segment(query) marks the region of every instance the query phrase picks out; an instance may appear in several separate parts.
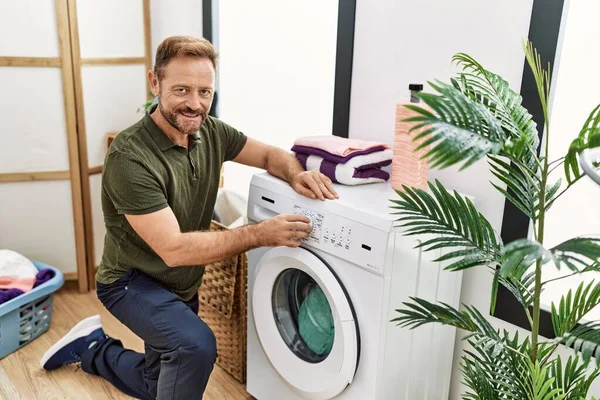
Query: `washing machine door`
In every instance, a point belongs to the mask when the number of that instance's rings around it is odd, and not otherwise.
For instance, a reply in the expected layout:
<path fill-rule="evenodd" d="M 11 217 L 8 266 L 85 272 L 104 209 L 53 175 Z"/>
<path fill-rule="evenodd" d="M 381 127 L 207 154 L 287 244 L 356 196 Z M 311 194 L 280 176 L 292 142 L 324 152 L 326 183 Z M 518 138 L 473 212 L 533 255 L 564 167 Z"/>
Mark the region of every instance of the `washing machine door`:
<path fill-rule="evenodd" d="M 325 400 L 338 396 L 352 381 L 358 365 L 360 346 L 358 326 L 350 300 L 340 281 L 331 268 L 320 258 L 304 248 L 280 248 L 270 249 L 258 262 L 256 272 L 252 297 L 252 308 L 256 329 L 262 346 L 273 367 L 292 389 L 307 399 Z"/>

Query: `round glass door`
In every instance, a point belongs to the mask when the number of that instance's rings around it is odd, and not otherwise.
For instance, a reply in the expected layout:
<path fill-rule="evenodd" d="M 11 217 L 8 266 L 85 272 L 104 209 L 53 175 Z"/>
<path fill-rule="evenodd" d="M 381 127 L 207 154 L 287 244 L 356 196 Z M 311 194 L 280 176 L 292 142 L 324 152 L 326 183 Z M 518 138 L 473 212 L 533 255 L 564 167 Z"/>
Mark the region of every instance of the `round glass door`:
<path fill-rule="evenodd" d="M 337 396 L 351 383 L 356 371 L 359 352 L 359 332 L 350 301 L 339 280 L 328 266 L 314 254 L 302 248 L 276 248 L 269 251 L 258 261 L 252 296 L 252 310 L 259 340 L 270 362 L 279 375 L 298 393 L 308 399 L 326 400 Z"/>
<path fill-rule="evenodd" d="M 273 314 L 279 333 L 290 350 L 298 357 L 309 363 L 318 363 L 324 360 L 330 353 L 334 343 L 335 331 L 332 311 L 326 296 L 317 283 L 305 272 L 295 269 L 286 269 L 276 279 L 272 293 L 272 300 Z"/>

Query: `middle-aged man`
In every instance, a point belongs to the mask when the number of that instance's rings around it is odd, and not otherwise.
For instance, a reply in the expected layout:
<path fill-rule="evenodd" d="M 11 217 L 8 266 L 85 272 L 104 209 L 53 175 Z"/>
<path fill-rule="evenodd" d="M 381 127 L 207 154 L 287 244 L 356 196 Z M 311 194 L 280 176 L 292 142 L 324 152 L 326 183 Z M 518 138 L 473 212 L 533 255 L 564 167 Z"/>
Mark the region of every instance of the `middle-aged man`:
<path fill-rule="evenodd" d="M 338 198 L 330 179 L 315 171 L 304 171 L 294 156 L 287 152 L 249 138 L 230 126 L 208 115 L 213 99 L 217 60 L 217 52 L 206 39 L 176 36 L 168 38 L 158 46 L 154 70 L 147 73 L 154 94 L 159 100 L 139 122 L 121 132 L 113 142 L 106 157 L 102 182 L 102 202 L 106 231 L 103 258 L 96 277 L 98 297 L 111 314 L 145 341 L 145 355 L 123 348 L 120 341 L 105 335 L 98 315 L 83 319 L 45 353 L 41 361 L 41 366 L 49 371 L 66 364 L 79 363 L 85 372 L 102 376 L 123 392 L 141 399 L 201 399 L 217 356 L 215 337 L 210 329 L 198 316 L 198 292 L 204 270 L 203 266 L 261 246 L 299 246 L 310 231 L 309 219 L 300 215 L 281 215 L 260 223 L 222 232 L 207 232 L 213 215 L 222 163 L 229 160 L 263 169 L 288 182 L 295 191 L 310 198 L 323 200 Z M 311 118 L 308 104 L 299 114 L 299 118 Z"/>

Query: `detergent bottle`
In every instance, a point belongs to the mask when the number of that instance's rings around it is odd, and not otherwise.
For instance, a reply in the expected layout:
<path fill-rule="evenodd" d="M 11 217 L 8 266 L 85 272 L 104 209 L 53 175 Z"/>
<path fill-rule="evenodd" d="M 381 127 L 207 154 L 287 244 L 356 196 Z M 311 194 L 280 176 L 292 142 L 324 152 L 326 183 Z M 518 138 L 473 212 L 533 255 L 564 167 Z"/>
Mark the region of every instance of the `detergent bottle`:
<path fill-rule="evenodd" d="M 416 130 L 410 130 L 419 123 L 411 122 L 405 122 L 405 119 L 418 115 L 415 111 L 408 109 L 405 105 L 410 104 L 417 105 L 428 110 L 428 106 L 419 99 L 415 94 L 423 90 L 423 84 L 409 84 L 410 96 L 396 104 L 394 140 L 393 145 L 393 159 L 391 173 L 391 185 L 396 190 L 403 191 L 403 185 L 414 188 L 427 189 L 429 170 L 429 164 L 427 159 L 422 157 L 429 151 L 429 146 L 417 151 L 417 147 L 426 139 L 424 138 L 414 142 L 414 138 L 426 128 L 420 128 Z"/>

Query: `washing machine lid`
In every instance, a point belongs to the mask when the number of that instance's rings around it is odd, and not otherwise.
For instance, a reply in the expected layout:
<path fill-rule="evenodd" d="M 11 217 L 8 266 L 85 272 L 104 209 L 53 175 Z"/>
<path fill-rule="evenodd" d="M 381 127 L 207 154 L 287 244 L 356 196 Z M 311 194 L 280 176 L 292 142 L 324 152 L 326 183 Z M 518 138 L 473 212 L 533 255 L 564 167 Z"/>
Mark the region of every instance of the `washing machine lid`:
<path fill-rule="evenodd" d="M 339 279 L 327 264 L 312 252 L 302 248 L 290 248 L 279 247 L 270 250 L 258 261 L 252 296 L 252 310 L 258 336 L 265 353 L 276 371 L 293 390 L 308 399 L 325 400 L 337 396 L 351 383 L 356 372 L 360 349 L 360 341 L 357 321 L 350 300 Z M 326 298 L 330 311 L 316 312 L 311 317 L 306 305 L 310 303 L 309 295 L 297 302 L 303 290 L 311 295 L 314 293 L 313 299 Z M 290 287 L 294 287 L 289 292 L 289 303 L 302 303 L 300 313 L 295 313 L 292 306 L 281 307 L 282 301 L 286 302 L 286 294 L 281 294 Z M 328 313 L 331 317 L 333 330 L 314 321 L 327 319 Z M 333 339 L 327 343 L 327 332 L 332 332 Z M 304 312 L 304 320 L 297 318 Z"/>

